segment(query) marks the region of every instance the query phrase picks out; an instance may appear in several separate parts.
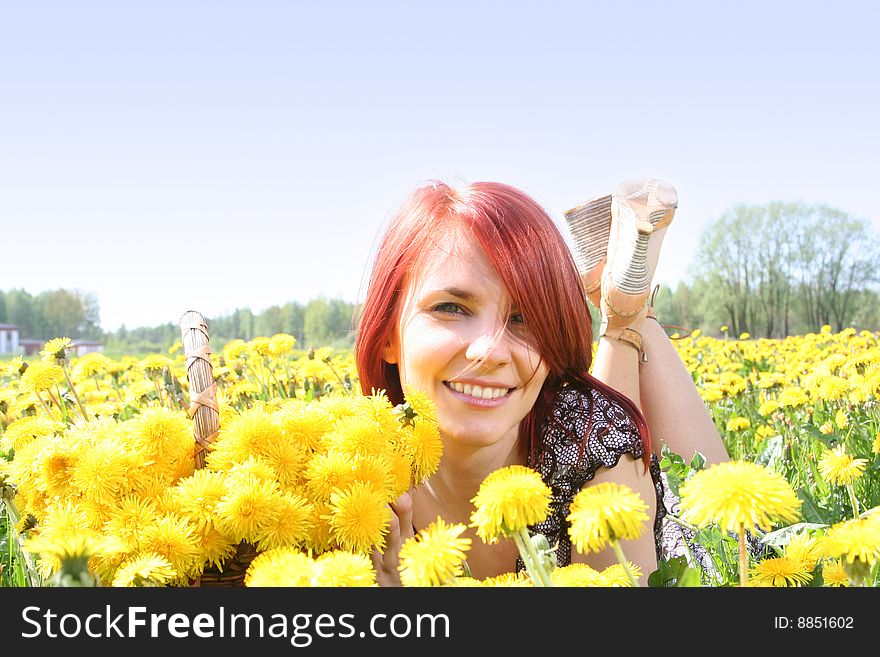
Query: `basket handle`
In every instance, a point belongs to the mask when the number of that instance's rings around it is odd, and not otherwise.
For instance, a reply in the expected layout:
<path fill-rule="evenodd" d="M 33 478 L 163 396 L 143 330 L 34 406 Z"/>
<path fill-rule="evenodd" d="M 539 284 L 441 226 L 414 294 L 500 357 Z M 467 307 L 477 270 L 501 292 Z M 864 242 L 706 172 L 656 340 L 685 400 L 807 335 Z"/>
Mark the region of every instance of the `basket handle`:
<path fill-rule="evenodd" d="M 205 453 L 219 432 L 219 412 L 216 396 L 217 388 L 213 375 L 213 366 L 210 359 L 210 339 L 205 319 L 199 312 L 190 310 L 183 314 L 179 323 L 186 361 L 187 378 L 189 383 L 190 403 L 188 414 L 194 420 L 193 429 L 195 444 L 195 469 L 203 468 L 205 464 Z"/>

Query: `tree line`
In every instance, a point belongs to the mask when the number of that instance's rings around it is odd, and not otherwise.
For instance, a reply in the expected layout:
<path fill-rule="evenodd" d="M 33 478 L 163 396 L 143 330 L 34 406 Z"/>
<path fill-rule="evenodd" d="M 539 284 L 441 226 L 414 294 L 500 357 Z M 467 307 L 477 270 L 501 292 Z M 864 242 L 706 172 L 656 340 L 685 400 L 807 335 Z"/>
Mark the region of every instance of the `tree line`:
<path fill-rule="evenodd" d="M 75 290 L 58 289 L 33 295 L 21 289 L 0 291 L 0 324 L 11 324 L 16 326 L 22 339 L 48 340 L 57 337 L 100 340 L 108 352 L 136 354 L 163 351 L 180 339 L 180 327 L 172 322 L 152 327 L 127 328 L 123 325 L 116 331 L 106 332 L 101 329 L 99 307 L 96 296 Z M 213 344 L 217 349 L 230 340 L 237 338 L 248 340 L 254 337 L 285 333 L 295 336 L 299 348 L 330 346 L 338 348 L 350 347 L 353 343 L 352 319 L 355 304 L 339 299 L 328 299 L 321 297 L 302 304 L 294 302 L 272 306 L 257 314 L 248 309 L 237 309 L 230 314 L 206 319 Z"/>
<path fill-rule="evenodd" d="M 691 264 L 690 282 L 681 282 L 673 289 L 662 289 L 653 302 L 661 322 L 720 337 L 722 325 L 734 337 L 746 332 L 755 337 L 777 337 L 814 331 L 827 324 L 837 331 L 847 327 L 875 330 L 880 326 L 880 305 L 878 297 L 880 244 L 867 223 L 829 206 L 774 202 L 760 206 L 737 206 L 704 228 Z M 61 289 L 32 295 L 21 289 L 0 291 L 0 322 L 18 326 L 22 338 L 46 340 L 61 336 L 102 340 L 108 352 L 141 353 L 162 351 L 181 338 L 178 325 L 171 323 L 151 327 L 125 328 L 107 334 L 100 329 L 99 303 L 93 294 Z M 212 343 L 217 349 L 228 341 L 284 333 L 294 335 L 300 348 L 327 346 L 342 348 L 352 346 L 355 303 L 322 297 L 303 304 L 293 302 L 272 306 L 256 314 L 247 308 L 207 320 Z"/>
<path fill-rule="evenodd" d="M 704 228 L 691 267 L 692 283 L 679 283 L 675 290 L 663 290 L 656 296 L 655 309 L 662 322 L 718 335 L 722 326 L 727 326 L 730 336 L 748 333 L 753 337 L 777 338 L 814 331 L 827 324 L 837 331 L 848 328 L 875 330 L 880 326 L 880 306 L 878 298 L 880 243 L 866 221 L 853 218 L 842 211 L 822 205 L 774 202 L 760 206 L 737 206 Z"/>
<path fill-rule="evenodd" d="M 256 314 L 248 308 L 238 309 L 227 315 L 206 318 L 212 345 L 216 351 L 232 339 L 249 340 L 258 336 L 271 336 L 278 333 L 285 333 L 296 337 L 296 348 L 305 349 L 326 346 L 337 348 L 347 348 L 353 346 L 354 336 L 352 320 L 356 304 L 343 300 L 320 297 L 305 304 L 290 302 L 283 305 L 274 305 Z M 106 351 L 120 353 L 143 353 L 163 350 L 181 338 L 179 325 L 170 322 L 159 326 L 128 329 L 124 326 L 114 332 L 105 334 Z"/>

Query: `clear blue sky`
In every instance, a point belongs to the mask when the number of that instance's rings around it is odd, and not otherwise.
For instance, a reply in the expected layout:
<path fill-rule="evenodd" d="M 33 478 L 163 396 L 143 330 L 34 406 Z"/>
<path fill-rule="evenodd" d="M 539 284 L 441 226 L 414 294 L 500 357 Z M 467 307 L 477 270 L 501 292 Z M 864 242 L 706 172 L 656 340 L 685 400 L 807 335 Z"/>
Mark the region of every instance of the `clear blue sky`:
<path fill-rule="evenodd" d="M 210 315 L 324 296 L 358 300 L 374 243 L 389 212 L 413 186 L 429 178 L 502 181 L 521 187 L 544 205 L 562 226 L 565 210 L 629 177 L 648 175 L 673 181 L 680 195 L 679 212 L 665 240 L 657 281 L 686 280 L 702 228 L 734 205 L 779 200 L 829 204 L 880 227 L 877 208 L 880 185 L 880 39 L 880 3 L 832 2 L 338 2 L 204 1 L 78 2 L 1 2 L 0 18 L 0 289 L 78 289 L 98 295 L 104 329 L 176 322 L 188 308 Z"/>

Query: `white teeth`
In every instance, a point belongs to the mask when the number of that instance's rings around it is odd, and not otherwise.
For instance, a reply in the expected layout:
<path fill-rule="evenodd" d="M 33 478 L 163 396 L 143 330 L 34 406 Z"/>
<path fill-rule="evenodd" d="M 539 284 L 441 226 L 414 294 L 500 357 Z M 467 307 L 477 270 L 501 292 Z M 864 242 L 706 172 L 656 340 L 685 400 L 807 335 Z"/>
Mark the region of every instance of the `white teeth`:
<path fill-rule="evenodd" d="M 477 398 L 488 399 L 494 399 L 502 397 L 508 393 L 508 388 L 481 387 L 469 384 L 463 384 L 456 382 L 449 382 L 450 387 L 457 391 Z"/>

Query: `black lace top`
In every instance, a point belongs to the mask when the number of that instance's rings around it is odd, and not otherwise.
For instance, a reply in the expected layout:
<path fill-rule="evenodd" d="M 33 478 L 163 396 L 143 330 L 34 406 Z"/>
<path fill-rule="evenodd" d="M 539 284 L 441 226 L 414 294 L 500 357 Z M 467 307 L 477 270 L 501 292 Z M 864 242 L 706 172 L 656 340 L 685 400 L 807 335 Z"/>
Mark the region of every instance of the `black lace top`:
<path fill-rule="evenodd" d="M 571 564 L 571 545 L 566 518 L 573 498 L 595 475 L 599 467 L 614 468 L 622 456 L 637 460 L 643 459 L 644 450 L 637 426 L 621 405 L 597 389 L 568 387 L 560 389 L 552 416 L 546 420 L 542 435 L 542 448 L 528 465 L 539 472 L 552 491 L 551 512 L 545 521 L 530 528 L 532 533 L 542 533 L 556 549 L 557 565 L 564 566 Z M 654 534 L 659 560 L 663 549 L 663 519 L 667 513 L 664 504 L 665 489 L 656 456 L 652 455 L 649 468 L 654 484 L 657 500 Z M 525 569 L 522 559 L 517 559 L 517 570 Z"/>

